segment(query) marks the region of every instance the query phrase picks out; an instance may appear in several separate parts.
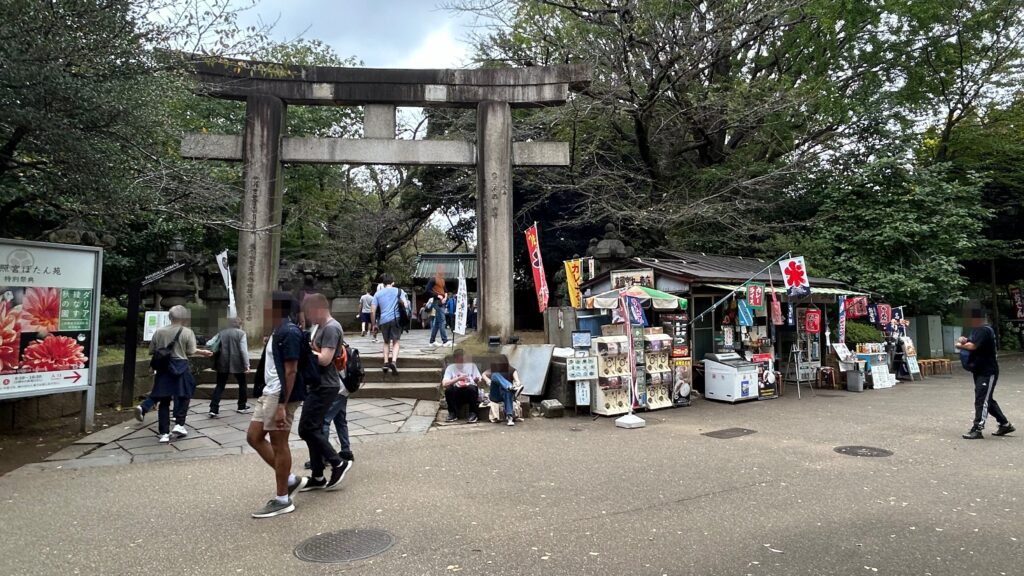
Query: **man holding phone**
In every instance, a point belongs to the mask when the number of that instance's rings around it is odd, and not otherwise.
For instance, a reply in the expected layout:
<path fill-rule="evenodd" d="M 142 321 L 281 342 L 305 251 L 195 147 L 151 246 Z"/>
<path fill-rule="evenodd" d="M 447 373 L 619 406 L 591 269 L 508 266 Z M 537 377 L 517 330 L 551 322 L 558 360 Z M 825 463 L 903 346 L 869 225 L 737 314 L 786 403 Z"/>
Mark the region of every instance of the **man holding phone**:
<path fill-rule="evenodd" d="M 453 354 L 453 361 L 446 369 L 442 380 L 442 384 L 448 409 L 448 415 L 445 421 L 449 423 L 457 421 L 459 406 L 468 405 L 468 423 L 475 423 L 478 419 L 476 408 L 479 404 L 479 390 L 478 385 L 482 377 L 479 369 L 476 364 L 470 361 L 462 349 L 456 349 Z"/>

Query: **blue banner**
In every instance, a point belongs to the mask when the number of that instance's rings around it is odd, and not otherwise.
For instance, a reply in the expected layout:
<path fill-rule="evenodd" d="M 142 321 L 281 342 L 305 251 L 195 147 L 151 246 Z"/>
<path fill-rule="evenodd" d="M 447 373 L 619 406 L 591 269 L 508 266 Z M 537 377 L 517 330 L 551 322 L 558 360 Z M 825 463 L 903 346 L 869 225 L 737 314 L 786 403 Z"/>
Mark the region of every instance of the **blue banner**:
<path fill-rule="evenodd" d="M 746 299 L 740 299 L 737 301 L 738 317 L 738 322 L 740 326 L 748 327 L 753 326 L 753 313 Z"/>

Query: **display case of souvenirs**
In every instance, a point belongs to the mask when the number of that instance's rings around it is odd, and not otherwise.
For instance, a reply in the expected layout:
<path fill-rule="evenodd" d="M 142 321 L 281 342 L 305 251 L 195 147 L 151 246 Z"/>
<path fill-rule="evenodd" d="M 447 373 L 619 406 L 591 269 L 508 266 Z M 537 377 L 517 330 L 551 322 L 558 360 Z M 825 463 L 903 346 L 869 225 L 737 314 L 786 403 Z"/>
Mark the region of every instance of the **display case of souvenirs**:
<path fill-rule="evenodd" d="M 670 407 L 673 405 L 671 396 L 673 379 L 673 374 L 670 370 L 663 372 L 655 372 L 647 374 L 647 408 L 653 410 Z"/>
<path fill-rule="evenodd" d="M 603 415 L 617 415 L 627 413 L 632 370 L 629 355 L 629 336 L 624 335 L 594 337 L 592 344 L 592 352 L 597 357 L 598 377 L 591 395 L 593 413 Z"/>

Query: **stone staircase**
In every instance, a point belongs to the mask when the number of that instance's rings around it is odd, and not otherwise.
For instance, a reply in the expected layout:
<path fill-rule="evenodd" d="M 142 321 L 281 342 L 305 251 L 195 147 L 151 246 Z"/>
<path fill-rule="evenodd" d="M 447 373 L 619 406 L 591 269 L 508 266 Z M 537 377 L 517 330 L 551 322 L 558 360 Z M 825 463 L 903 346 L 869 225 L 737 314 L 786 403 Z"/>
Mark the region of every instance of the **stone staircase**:
<path fill-rule="evenodd" d="M 404 398 L 437 401 L 440 395 L 439 388 L 443 370 L 443 364 L 440 358 L 412 356 L 399 360 L 399 374 L 381 371 L 383 357 L 361 356 L 366 375 L 363 385 L 355 396 L 362 398 Z M 208 399 L 212 397 L 216 382 L 216 373 L 210 369 L 200 371 L 195 399 Z M 238 395 L 238 388 L 234 379 L 230 378 L 223 394 L 223 399 L 236 399 Z M 251 371 L 247 377 L 250 392 L 256 374 Z"/>

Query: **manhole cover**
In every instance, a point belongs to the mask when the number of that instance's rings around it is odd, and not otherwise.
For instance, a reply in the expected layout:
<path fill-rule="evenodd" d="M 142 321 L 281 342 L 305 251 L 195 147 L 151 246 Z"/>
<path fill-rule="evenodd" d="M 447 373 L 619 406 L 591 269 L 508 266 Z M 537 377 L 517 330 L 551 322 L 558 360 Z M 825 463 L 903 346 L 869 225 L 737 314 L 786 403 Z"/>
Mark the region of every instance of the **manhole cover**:
<path fill-rule="evenodd" d="M 741 428 L 728 428 L 724 429 L 705 433 L 703 435 L 714 438 L 721 439 L 728 439 L 735 438 L 751 434 L 756 433 L 756 430 Z"/>
<path fill-rule="evenodd" d="M 885 449 L 873 447 L 861 446 L 842 446 L 834 448 L 835 452 L 846 455 L 864 457 L 885 457 L 892 456 L 893 452 Z"/>
<path fill-rule="evenodd" d="M 372 529 L 350 529 L 321 534 L 307 539 L 299 544 L 295 549 L 296 558 L 309 562 L 332 563 L 350 562 L 367 558 L 382 553 L 391 547 L 395 542 L 395 538 L 387 531 Z"/>

